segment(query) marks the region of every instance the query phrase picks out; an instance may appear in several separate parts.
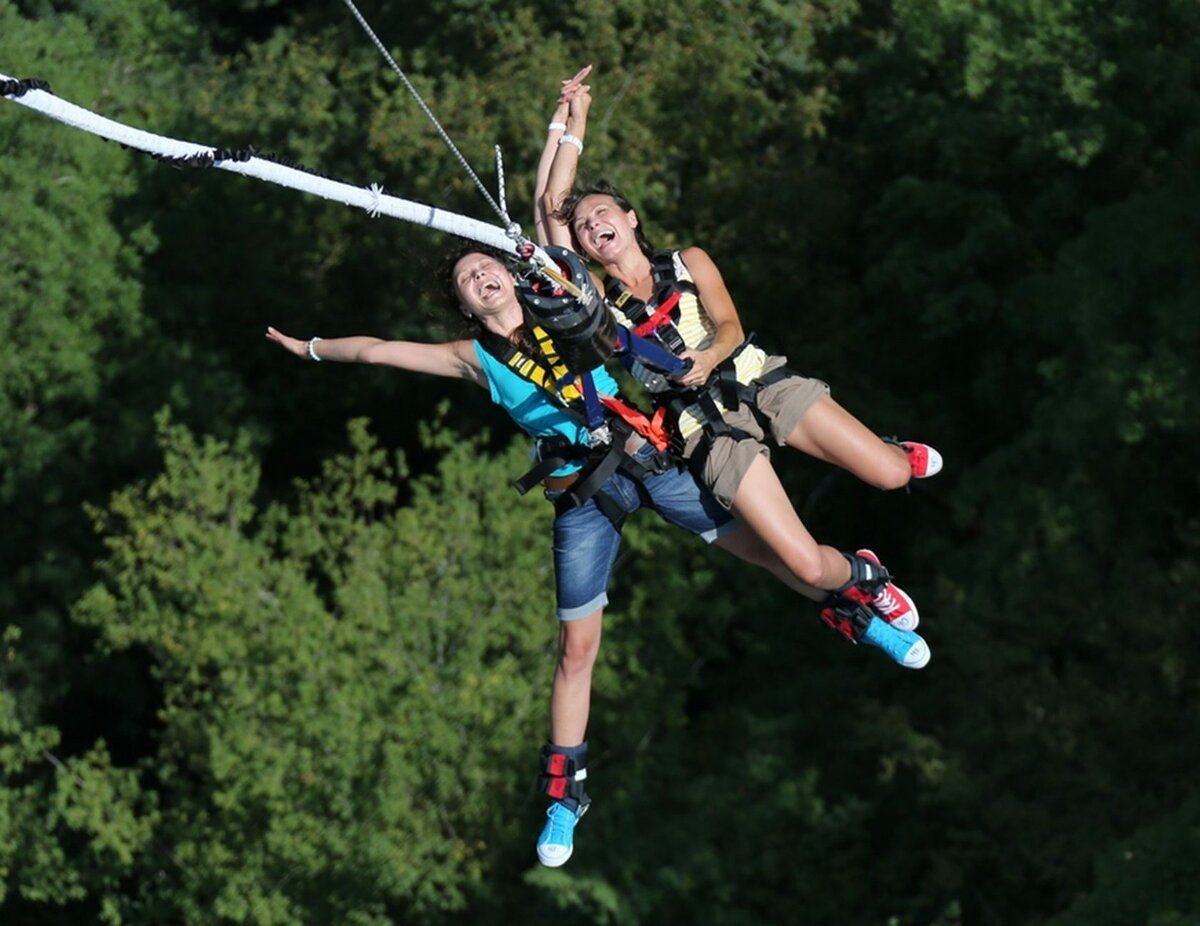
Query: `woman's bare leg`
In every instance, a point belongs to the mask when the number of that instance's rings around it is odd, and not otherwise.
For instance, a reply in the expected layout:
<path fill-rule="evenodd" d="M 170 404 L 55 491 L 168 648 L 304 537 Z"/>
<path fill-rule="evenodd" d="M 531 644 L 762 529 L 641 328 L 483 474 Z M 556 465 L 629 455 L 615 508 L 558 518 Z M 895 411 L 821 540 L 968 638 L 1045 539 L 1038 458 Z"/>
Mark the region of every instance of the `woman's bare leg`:
<path fill-rule="evenodd" d="M 551 692 L 551 743 L 564 747 L 576 746 L 584 742 L 589 715 L 592 672 L 600 646 L 603 612 L 602 608 L 580 619 L 560 622 L 558 659 Z"/>
<path fill-rule="evenodd" d="M 816 458 L 841 467 L 867 483 L 881 489 L 896 489 L 905 486 L 912 476 L 911 466 L 903 448 L 883 441 L 829 396 L 822 396 L 804 415 L 787 438 L 786 444 Z"/>
<path fill-rule="evenodd" d="M 835 589 L 845 585 L 851 578 L 850 565 L 844 556 L 833 547 L 818 544 L 799 519 L 784 488 L 767 458 L 759 454 L 744 476 L 733 501 L 732 512 L 766 545 L 796 582 L 819 589 Z"/>
<path fill-rule="evenodd" d="M 758 566 L 770 572 L 790 589 L 814 601 L 823 601 L 827 593 L 799 581 L 778 556 L 756 533 L 743 524 L 736 530 L 724 535 L 715 541 L 713 545 L 748 563 Z"/>

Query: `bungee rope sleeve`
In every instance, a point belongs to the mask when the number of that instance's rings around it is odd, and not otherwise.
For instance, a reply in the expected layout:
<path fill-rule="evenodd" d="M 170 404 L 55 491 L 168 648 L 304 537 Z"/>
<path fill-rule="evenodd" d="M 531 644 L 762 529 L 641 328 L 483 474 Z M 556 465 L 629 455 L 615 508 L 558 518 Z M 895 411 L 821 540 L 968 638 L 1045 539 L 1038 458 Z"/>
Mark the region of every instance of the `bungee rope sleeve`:
<path fill-rule="evenodd" d="M 261 156 L 250 150 L 223 149 L 170 138 L 122 124 L 55 96 L 45 81 L 33 79 L 16 79 L 0 72 L 0 96 L 70 126 L 181 166 L 209 166 L 298 190 L 329 200 L 362 209 L 373 217 L 384 215 L 482 243 L 505 252 L 517 254 L 517 244 L 505 228 L 425 204 L 386 194 L 379 184 L 357 187 Z M 533 246 L 536 258 L 546 264 L 552 263 L 541 247 Z"/>

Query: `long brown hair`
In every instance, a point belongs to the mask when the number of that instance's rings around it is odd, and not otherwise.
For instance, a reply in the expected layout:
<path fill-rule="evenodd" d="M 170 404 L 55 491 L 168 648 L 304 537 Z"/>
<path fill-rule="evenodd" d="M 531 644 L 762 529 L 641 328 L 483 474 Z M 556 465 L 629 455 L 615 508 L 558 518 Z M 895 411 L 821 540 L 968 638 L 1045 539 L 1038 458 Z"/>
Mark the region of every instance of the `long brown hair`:
<path fill-rule="evenodd" d="M 573 219 L 581 201 L 589 195 L 605 195 L 610 197 L 622 211 L 628 212 L 634 210 L 632 203 L 608 181 L 601 179 L 585 187 L 571 192 L 553 216 L 565 224 L 570 233 L 573 248 L 577 253 L 584 254 L 581 248 L 573 226 Z M 652 257 L 655 250 L 643 233 L 643 225 L 640 221 L 633 229 L 636 241 L 641 251 L 648 257 Z"/>
<path fill-rule="evenodd" d="M 515 269 L 515 256 L 496 248 L 466 239 L 459 239 L 441 255 L 437 277 L 440 280 L 447 307 L 454 312 L 460 324 L 461 337 L 484 341 L 500 337 L 484 326 L 477 317 L 463 313 L 454 271 L 459 261 L 472 254 L 480 254 L 494 259 L 511 271 Z M 522 324 L 509 336 L 509 341 L 525 353 L 538 358 L 542 353 L 526 324 Z"/>

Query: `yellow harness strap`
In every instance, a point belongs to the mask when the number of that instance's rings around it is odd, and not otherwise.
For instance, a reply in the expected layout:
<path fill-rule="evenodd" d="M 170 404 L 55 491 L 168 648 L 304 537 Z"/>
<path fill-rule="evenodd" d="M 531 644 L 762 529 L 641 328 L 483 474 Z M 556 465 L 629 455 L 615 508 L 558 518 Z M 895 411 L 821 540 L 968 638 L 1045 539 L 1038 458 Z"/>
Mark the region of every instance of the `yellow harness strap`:
<path fill-rule="evenodd" d="M 534 325 L 531 330 L 546 360 L 547 366 L 518 350 L 513 350 L 507 360 L 507 364 L 519 375 L 546 390 L 556 394 L 568 403 L 582 401 L 583 397 L 574 374 L 563 364 L 550 337 L 542 327 Z"/>

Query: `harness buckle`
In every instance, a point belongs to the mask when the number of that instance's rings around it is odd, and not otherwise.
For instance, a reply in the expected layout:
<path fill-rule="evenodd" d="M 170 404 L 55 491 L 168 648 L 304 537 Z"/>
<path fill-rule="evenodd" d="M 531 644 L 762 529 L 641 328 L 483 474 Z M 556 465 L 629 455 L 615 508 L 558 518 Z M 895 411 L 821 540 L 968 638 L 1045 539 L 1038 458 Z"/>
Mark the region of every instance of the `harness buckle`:
<path fill-rule="evenodd" d="M 607 422 L 595 428 L 591 429 L 587 432 L 587 446 L 592 449 L 599 447 L 606 446 L 612 443 L 612 432 Z"/>

